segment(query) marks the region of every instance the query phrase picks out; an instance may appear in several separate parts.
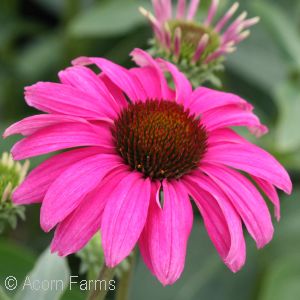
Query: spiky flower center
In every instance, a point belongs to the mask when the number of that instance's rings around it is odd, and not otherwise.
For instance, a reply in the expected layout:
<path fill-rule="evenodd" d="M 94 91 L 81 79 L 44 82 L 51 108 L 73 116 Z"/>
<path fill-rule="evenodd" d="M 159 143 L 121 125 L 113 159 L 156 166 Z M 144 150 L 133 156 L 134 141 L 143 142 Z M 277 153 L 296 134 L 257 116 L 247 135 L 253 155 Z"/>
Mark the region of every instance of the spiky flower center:
<path fill-rule="evenodd" d="M 124 109 L 115 123 L 113 134 L 115 138 L 117 151 L 131 168 L 141 172 L 147 177 L 154 179 L 166 179 L 178 178 L 196 168 L 206 149 L 206 141 L 207 137 L 206 132 L 199 119 L 194 118 L 180 105 L 172 101 L 146 100 L 148 101 L 129 105 L 126 109 Z"/>
<path fill-rule="evenodd" d="M 195 22 L 180 20 L 172 20 L 167 22 L 167 26 L 170 28 L 172 41 L 175 39 L 175 32 L 178 27 L 181 32 L 181 57 L 186 59 L 191 60 L 194 54 L 197 49 L 199 43 L 204 34 L 208 34 L 209 40 L 205 50 L 202 56 L 202 59 L 206 57 L 217 49 L 219 48 L 220 43 L 220 39 L 218 34 L 214 30 L 209 27 Z"/>

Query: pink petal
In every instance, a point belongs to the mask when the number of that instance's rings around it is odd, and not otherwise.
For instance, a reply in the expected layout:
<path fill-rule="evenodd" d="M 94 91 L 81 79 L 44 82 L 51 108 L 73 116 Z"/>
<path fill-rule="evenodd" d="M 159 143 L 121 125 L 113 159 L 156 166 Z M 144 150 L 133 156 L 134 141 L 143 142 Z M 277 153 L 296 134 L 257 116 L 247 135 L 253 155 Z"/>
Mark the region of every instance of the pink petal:
<path fill-rule="evenodd" d="M 185 14 L 186 4 L 186 0 L 178 0 L 177 12 L 176 19 L 179 19 L 184 18 Z"/>
<path fill-rule="evenodd" d="M 164 13 L 163 17 L 163 21 L 165 21 L 172 18 L 172 0 L 160 0 L 161 2 L 162 8 Z"/>
<path fill-rule="evenodd" d="M 219 2 L 219 0 L 212 0 L 211 3 L 208 13 L 207 17 L 204 23 L 205 26 L 210 25 L 213 20 L 213 19 L 216 14 L 218 8 Z"/>
<path fill-rule="evenodd" d="M 200 0 L 191 0 L 190 3 L 190 4 L 187 16 L 187 20 L 193 20 L 197 12 L 197 10 L 200 4 Z"/>
<path fill-rule="evenodd" d="M 159 22 L 162 23 L 167 19 L 167 15 L 169 14 L 169 10 L 170 8 L 164 6 L 167 5 L 168 7 L 168 4 L 163 3 L 166 2 L 170 2 L 170 0 L 152 0 L 152 3 L 154 10 L 155 15 Z"/>
<path fill-rule="evenodd" d="M 77 117 L 65 115 L 45 114 L 37 115 L 28 117 L 16 123 L 15 123 L 5 130 L 3 137 L 5 138 L 12 135 L 19 134 L 26 136 L 31 135 L 37 131 L 46 127 L 62 123 L 83 123 L 88 124 L 88 122 L 84 119 Z"/>
<path fill-rule="evenodd" d="M 62 83 L 65 84 L 70 85 L 90 95 L 93 99 L 98 99 L 102 106 L 108 111 L 112 118 L 116 117 L 120 110 L 120 104 L 113 98 L 105 84 L 102 81 L 93 71 L 86 67 L 82 66 L 73 66 L 59 73 L 59 77 Z"/>
<path fill-rule="evenodd" d="M 208 44 L 209 40 L 209 36 L 208 34 L 204 34 L 201 38 L 194 53 L 192 60 L 193 63 L 197 63 L 197 62 L 202 56 Z"/>
<path fill-rule="evenodd" d="M 189 192 L 195 201 L 203 217 L 207 231 L 220 256 L 226 265 L 234 272 L 236 272 L 244 265 L 246 257 L 246 249 L 241 220 L 235 209 L 226 195 L 211 179 L 198 171 L 196 171 L 188 176 L 183 177 L 184 182 L 187 186 Z"/>
<path fill-rule="evenodd" d="M 271 184 L 269 182 L 257 177 L 253 176 L 252 176 L 254 180 L 257 184 L 271 201 L 274 204 L 275 208 L 275 216 L 278 222 L 280 219 L 280 202 L 277 191 L 276 191 L 275 187 Z"/>
<path fill-rule="evenodd" d="M 151 259 L 147 233 L 145 228 L 143 234 L 141 234 L 139 241 L 139 248 L 141 252 L 142 257 L 146 265 L 153 274 L 154 275 L 155 275 L 152 264 Z M 156 205 L 153 203 L 157 202 L 158 207 L 162 208 L 161 207 L 159 200 L 157 197 L 158 196 L 160 192 L 161 184 L 159 181 L 153 181 L 152 180 L 151 185 L 150 205 Z"/>
<path fill-rule="evenodd" d="M 219 33 L 228 22 L 230 20 L 237 10 L 239 6 L 239 3 L 237 2 L 235 2 L 230 8 L 219 21 L 216 25 L 215 27 L 215 31 Z"/>
<path fill-rule="evenodd" d="M 60 223 L 59 224 L 55 232 L 54 238 L 51 245 L 51 252 L 58 252 L 60 256 L 65 256 L 77 252 L 87 244 L 89 240 L 93 237 L 100 228 L 102 220 L 102 215 L 108 198 L 112 191 L 123 177 L 127 175 L 126 166 L 120 166 L 109 173 L 103 180 L 100 185 L 87 195 L 73 212 Z"/>
<path fill-rule="evenodd" d="M 96 188 L 106 174 L 123 163 L 120 157 L 110 154 L 98 154 L 84 159 L 72 165 L 59 176 L 50 187 L 47 192 L 43 201 L 41 209 L 41 226 L 44 231 L 48 232 L 58 223 L 67 217 L 82 201 L 89 192 Z"/>
<path fill-rule="evenodd" d="M 142 7 L 141 6 L 139 10 L 142 15 L 147 19 L 151 26 L 156 38 L 163 46 L 168 47 L 169 47 L 170 43 L 170 41 L 168 37 L 167 39 L 166 32 L 164 27 L 164 23 L 162 20 L 158 20 L 156 16 L 155 16 L 150 12 Z M 172 0 L 168 0 L 166 1 L 170 1 Z"/>
<path fill-rule="evenodd" d="M 156 76 L 154 68 L 148 67 L 139 68 L 141 67 L 138 68 L 134 68 L 130 69 L 130 73 L 136 76 L 143 87 L 147 94 L 147 99 L 143 99 L 142 101 L 144 101 L 148 99 L 163 99 L 162 95 L 161 97 L 161 92 L 160 83 Z"/>
<path fill-rule="evenodd" d="M 231 105 L 230 105 L 210 110 L 202 114 L 202 122 L 209 131 L 215 130 L 215 129 L 233 126 L 247 126 L 251 132 L 259 136 L 266 133 L 268 131 L 266 127 L 260 123 L 259 118 L 249 110 L 245 110 L 238 107 Z"/>
<path fill-rule="evenodd" d="M 102 241 L 106 265 L 110 267 L 113 267 L 122 261 L 126 257 L 129 255 L 137 242 L 143 229 L 147 216 L 150 197 L 150 192 L 151 184 L 149 178 L 145 179 L 142 178 L 142 174 L 137 172 L 131 172 L 129 175 L 123 178 L 109 196 L 107 202 L 103 215 L 101 227 Z"/>
<path fill-rule="evenodd" d="M 143 100 L 147 98 L 146 94 L 138 79 L 133 75 L 126 69 L 108 60 L 103 58 L 84 57 L 80 57 L 73 61 L 74 66 L 75 65 L 94 64 L 98 66 L 107 77 L 122 90 L 126 93 L 131 101 L 138 101 Z"/>
<path fill-rule="evenodd" d="M 243 99 L 236 95 L 229 93 L 222 92 L 211 89 L 204 87 L 199 87 L 192 92 L 190 104 L 190 109 L 194 114 L 199 115 L 203 113 L 212 109 L 217 108 L 228 105 L 235 105 L 240 107 L 246 110 L 252 110 L 253 106 Z"/>
<path fill-rule="evenodd" d="M 47 82 L 40 82 L 25 88 L 25 98 L 28 105 L 36 108 L 42 111 L 55 114 L 63 114 L 81 117 L 89 119 L 99 119 L 112 122 L 110 111 L 100 100 L 77 88 L 75 88 L 69 85 Z"/>
<path fill-rule="evenodd" d="M 134 61 L 138 66 L 143 67 L 143 68 L 139 70 L 143 70 L 147 67 L 147 73 L 149 74 L 151 69 L 151 75 L 152 73 L 151 79 L 146 73 L 143 77 L 142 71 L 137 74 L 142 76 L 135 76 L 141 80 L 144 89 L 147 93 L 148 99 L 151 95 L 152 99 L 160 99 L 173 100 L 169 98 L 173 96 L 173 95 L 171 90 L 168 85 L 167 81 L 157 61 L 152 58 L 148 53 L 140 49 L 137 48 L 132 51 L 130 55 L 131 55 Z M 153 89 L 156 91 L 154 95 Z"/>
<path fill-rule="evenodd" d="M 99 77 L 106 86 L 108 89 L 113 98 L 120 104 L 120 106 L 124 108 L 127 107 L 128 103 L 121 89 L 116 85 L 103 73 L 100 74 Z"/>
<path fill-rule="evenodd" d="M 89 124 L 71 123 L 64 123 L 51 126 L 39 130 L 30 136 L 23 139 L 15 144 L 11 151 L 12 154 L 15 160 L 19 160 L 52 152 L 63 149 L 84 146 L 101 146 L 107 148 L 111 148 L 113 147 L 110 141 L 106 137 L 104 138 L 100 135 L 101 128 L 97 128 Z M 106 134 L 105 127 L 102 131 Z"/>
<path fill-rule="evenodd" d="M 176 94 L 176 98 L 175 99 L 177 103 L 184 105 L 184 107 L 189 107 L 189 105 L 192 93 L 192 87 L 190 83 L 184 74 L 179 71 L 176 66 L 168 62 L 161 59 L 158 59 L 163 69 L 167 70 L 172 76 L 174 81 Z"/>
<path fill-rule="evenodd" d="M 13 195 L 13 199 L 14 203 L 19 204 L 26 204 L 37 203 L 41 202 L 45 196 L 47 191 L 52 183 L 57 179 L 60 174 L 73 164 L 87 157 L 103 152 L 103 150 L 99 147 L 87 147 L 89 148 L 78 149 L 59 154 L 52 157 L 48 159 L 42 163 L 36 168 L 29 173 L 29 174 L 19 187 L 14 191 Z"/>
<path fill-rule="evenodd" d="M 260 148 L 252 144 L 248 143 L 242 144 L 224 143 L 209 147 L 202 161 L 203 162 L 222 164 L 238 169 L 242 170 L 252 175 L 265 180 L 286 192 L 286 193 L 290 194 L 292 189 L 292 184 L 287 171 L 283 167 L 272 155 Z"/>
<path fill-rule="evenodd" d="M 142 251 L 145 262 L 151 260 L 151 265 L 152 271 L 157 277 L 163 285 L 172 284 L 177 280 L 183 271 L 186 253 L 187 242 L 191 230 L 193 219 L 193 214 L 192 209 L 187 192 L 179 182 L 173 181 L 174 182 L 163 181 L 163 189 L 164 193 L 163 208 L 159 207 L 153 197 L 150 206 L 147 222 L 141 237 L 142 245 L 146 251 Z"/>
<path fill-rule="evenodd" d="M 263 198 L 254 186 L 246 177 L 235 171 L 226 167 L 206 165 L 202 165 L 201 170 L 208 174 L 227 195 L 236 209 L 245 224 L 248 231 L 256 242 L 258 248 L 262 248 L 272 239 L 274 231 L 270 214 L 267 206 Z"/>
<path fill-rule="evenodd" d="M 152 4 L 154 11 L 154 13 L 157 19 L 159 20 L 161 19 L 161 15 L 162 11 L 160 0 L 152 0 Z"/>
<path fill-rule="evenodd" d="M 240 143 L 244 144 L 251 143 L 239 135 L 233 130 L 229 128 L 220 128 L 222 129 L 217 129 L 210 132 L 208 137 L 207 144 L 210 146 L 214 146 L 215 144 L 232 143 L 238 144 Z"/>

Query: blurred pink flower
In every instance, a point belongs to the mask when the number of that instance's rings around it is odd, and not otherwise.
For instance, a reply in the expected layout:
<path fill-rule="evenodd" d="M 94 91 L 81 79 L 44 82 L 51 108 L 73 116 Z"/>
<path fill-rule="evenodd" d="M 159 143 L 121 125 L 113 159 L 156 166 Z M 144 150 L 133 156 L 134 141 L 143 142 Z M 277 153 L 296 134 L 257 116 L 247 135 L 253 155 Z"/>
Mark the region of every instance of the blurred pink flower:
<path fill-rule="evenodd" d="M 216 16 L 219 4 L 219 0 L 212 0 L 206 16 L 201 22 L 195 19 L 201 0 L 191 0 L 187 6 L 186 0 L 178 0 L 177 9 L 173 10 L 172 4 L 172 0 L 152 0 L 154 11 L 154 15 L 143 8 L 140 8 L 141 13 L 148 19 L 152 27 L 155 36 L 155 40 L 158 48 L 170 55 L 176 60 L 184 59 L 195 64 L 197 63 L 208 64 L 227 54 L 232 52 L 236 49 L 236 45 L 249 36 L 250 32 L 248 29 L 259 21 L 258 17 L 246 19 L 247 13 L 243 12 L 236 18 L 232 21 L 231 20 L 238 9 L 239 5 L 236 1 L 224 15 L 216 20 Z"/>
<path fill-rule="evenodd" d="M 280 205 L 275 186 L 289 194 L 292 188 L 289 176 L 283 167 L 268 153 L 244 139 L 232 130 L 230 126 L 247 126 L 253 133 L 262 134 L 267 131 L 253 112 L 253 107 L 238 96 L 201 87 L 193 90 L 188 80 L 174 65 L 161 59 L 154 60 L 150 55 L 137 48 L 131 54 L 138 67 L 128 70 L 106 59 L 82 57 L 75 60 L 72 66 L 59 73 L 60 83 L 41 82 L 26 88 L 25 97 L 27 104 L 46 113 L 26 118 L 8 128 L 3 135 L 21 134 L 26 137 L 14 145 L 12 152 L 14 159 L 19 160 L 59 150 L 74 148 L 49 158 L 34 170 L 14 193 L 13 198 L 16 204 L 41 203 L 41 227 L 47 232 L 56 227 L 51 250 L 63 256 L 79 251 L 100 229 L 106 264 L 112 268 L 129 255 L 137 243 L 147 266 L 164 285 L 174 283 L 183 271 L 187 244 L 193 221 L 193 213 L 190 198 L 195 202 L 202 216 L 209 236 L 225 264 L 234 272 L 238 271 L 245 263 L 246 251 L 242 225 L 244 224 L 260 249 L 272 239 L 273 229 L 270 213 L 264 200 L 254 183 L 267 195 L 274 204 L 276 217 L 280 218 Z M 98 75 L 85 66 L 93 63 L 103 71 Z M 165 71 L 171 76 L 175 89 L 170 89 L 165 77 Z M 251 180 L 237 171 L 249 173 Z"/>

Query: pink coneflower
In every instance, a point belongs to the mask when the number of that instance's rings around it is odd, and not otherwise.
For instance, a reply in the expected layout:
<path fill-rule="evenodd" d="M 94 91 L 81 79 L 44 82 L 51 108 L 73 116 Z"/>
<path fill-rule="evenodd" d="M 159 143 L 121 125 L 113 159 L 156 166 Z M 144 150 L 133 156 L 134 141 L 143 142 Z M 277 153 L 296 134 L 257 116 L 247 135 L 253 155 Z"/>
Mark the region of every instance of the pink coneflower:
<path fill-rule="evenodd" d="M 59 150 L 75 148 L 53 156 L 32 171 L 12 197 L 17 204 L 41 203 L 41 227 L 47 232 L 56 227 L 51 250 L 63 256 L 79 251 L 100 229 L 106 265 L 112 268 L 129 255 L 137 243 L 147 266 L 164 285 L 174 283 L 183 271 L 187 244 L 193 221 L 191 197 L 198 207 L 210 238 L 225 264 L 234 272 L 238 271 L 245 262 L 245 244 L 242 225 L 244 224 L 260 249 L 272 239 L 273 227 L 268 208 L 257 187 L 267 195 L 275 206 L 276 218 L 280 216 L 279 201 L 275 187 L 290 193 L 292 188 L 290 179 L 284 168 L 268 153 L 244 139 L 232 130 L 230 126 L 245 126 L 258 135 L 267 131 L 253 112 L 253 107 L 238 96 L 201 87 L 193 91 L 190 83 L 174 65 L 161 59 L 154 60 L 150 55 L 137 48 L 131 53 L 138 66 L 128 70 L 106 59 L 82 57 L 74 61 L 73 66 L 59 73 L 60 83 L 40 82 L 25 89 L 26 103 L 46 113 L 26 118 L 8 128 L 3 135 L 21 134 L 26 136 L 12 148 L 14 159 L 19 160 Z M 85 66 L 93 63 L 103 71 L 98 75 Z M 174 90 L 169 87 L 165 78 L 165 72 L 172 77 Z M 242 174 L 236 170 L 247 172 L 249 177 Z"/>
<path fill-rule="evenodd" d="M 222 68 L 222 63 L 224 56 L 234 51 L 239 43 L 249 36 L 250 32 L 248 29 L 259 21 L 258 17 L 246 19 L 248 13 L 244 12 L 235 18 L 234 16 L 238 9 L 239 5 L 236 1 L 222 17 L 216 17 L 219 4 L 219 0 L 212 0 L 207 15 L 203 20 L 199 21 L 195 19 L 196 14 L 200 5 L 201 0 L 191 0 L 188 6 L 185 0 L 178 0 L 177 8 L 173 9 L 171 0 L 152 0 L 155 15 L 141 7 L 140 12 L 148 19 L 152 27 L 155 37 L 153 44 L 152 52 L 158 56 L 162 56 L 179 64 L 181 70 L 185 72 L 189 78 L 199 84 L 207 78 L 209 74 Z"/>

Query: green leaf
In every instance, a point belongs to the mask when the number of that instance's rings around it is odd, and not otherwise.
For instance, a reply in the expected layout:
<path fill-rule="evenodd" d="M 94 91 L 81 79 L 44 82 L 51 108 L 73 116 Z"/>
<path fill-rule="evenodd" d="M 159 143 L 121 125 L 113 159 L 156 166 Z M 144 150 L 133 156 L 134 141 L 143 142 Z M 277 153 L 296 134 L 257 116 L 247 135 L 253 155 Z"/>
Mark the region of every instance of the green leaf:
<path fill-rule="evenodd" d="M 86 297 L 86 293 L 81 290 L 79 286 L 75 286 L 71 288 L 73 289 L 67 289 L 63 296 L 62 295 L 61 300 L 84 300 Z"/>
<path fill-rule="evenodd" d="M 294 189 L 291 196 L 283 195 L 283 193 L 280 197 L 281 203 L 281 221 L 274 224 L 275 229 L 275 233 L 274 238 L 271 245 L 266 253 L 267 255 L 266 259 L 271 266 L 276 258 L 287 255 L 299 254 L 300 244 L 300 234 L 299 236 L 300 220 L 299 216 L 300 214 L 300 206 L 299 202 L 300 194 L 300 187 L 295 186 L 294 182 Z"/>
<path fill-rule="evenodd" d="M 228 56 L 228 67 L 238 76 L 253 84 L 269 94 L 272 94 L 277 85 L 285 79 L 287 68 L 281 56 L 277 46 L 260 23 L 257 27 L 251 30 L 251 36 L 244 42 L 238 45 L 238 51 Z"/>
<path fill-rule="evenodd" d="M 268 271 L 262 286 L 261 292 L 258 299 L 261 300 L 294 300 L 299 298 L 300 292 L 300 255 L 298 254 L 293 256 L 287 255 L 281 259 L 272 263 Z"/>
<path fill-rule="evenodd" d="M 296 29 L 296 24 L 291 23 L 291 18 L 284 14 L 283 10 L 281 9 L 273 3 L 272 4 L 265 1 L 261 1 L 254 4 L 254 8 L 261 17 L 263 22 L 267 27 L 269 31 L 272 35 L 274 39 L 281 48 L 284 54 L 288 57 L 291 64 L 296 63 L 299 69 L 300 67 L 300 36 Z"/>
<path fill-rule="evenodd" d="M 144 3 L 140 3 L 132 0 L 128 1 L 120 0 L 109 0 L 111 1 L 101 2 L 83 12 L 71 22 L 69 30 L 72 35 L 76 37 L 110 37 L 120 35 L 128 32 L 141 24 L 146 23 L 145 18 L 139 13 L 138 9 L 139 5 L 145 6 Z"/>
<path fill-rule="evenodd" d="M 6 277 L 11 275 L 15 276 L 18 280 L 23 280 L 26 274 L 34 264 L 35 257 L 28 249 L 23 247 L 20 245 L 5 241 L 0 240 L 0 264 L 1 268 L 0 277 L 1 284 Z"/>
<path fill-rule="evenodd" d="M 21 245 L 10 242 L 4 241 L 5 240 L 0 240 L 0 280 L 1 286 L 4 282 L 6 277 L 13 276 L 20 282 L 24 279 L 26 274 L 32 267 L 34 265 L 35 257 L 29 250 Z M 8 294 L 11 295 L 15 292 L 13 291 L 7 291 Z"/>
<path fill-rule="evenodd" d="M 280 160 L 283 165 L 288 169 L 296 172 L 300 170 L 300 158 L 299 151 L 300 153 L 300 148 L 295 151 L 291 153 L 287 153 L 283 155 L 281 155 Z"/>
<path fill-rule="evenodd" d="M 300 147 L 300 136 L 299 132 L 300 124 L 300 85 L 298 85 L 289 81 L 285 81 L 277 89 L 275 93 L 275 99 L 278 105 L 279 111 L 279 118 L 277 126 L 276 136 L 275 141 L 275 145 L 278 151 L 285 152 L 289 152 L 295 150 Z"/>
<path fill-rule="evenodd" d="M 54 14 L 59 15 L 63 13 L 66 5 L 66 1 L 56 0 L 49 1 L 47 0 L 35 0 L 35 2 L 42 6 L 46 9 L 50 11 L 51 12 L 56 13 Z"/>
<path fill-rule="evenodd" d="M 0 300 L 10 300 L 10 299 L 6 294 L 1 286 L 0 287 Z"/>
<path fill-rule="evenodd" d="M 65 290 L 68 286 L 70 273 L 68 265 L 66 259 L 59 257 L 55 254 L 51 254 L 48 248 L 39 258 L 34 267 L 32 271 L 26 276 L 24 281 L 19 287 L 15 300 L 33 300 L 31 299 L 55 300 L 59 299 Z"/>
<path fill-rule="evenodd" d="M 63 49 L 64 45 L 62 41 L 62 37 L 58 34 L 52 34 L 50 35 L 45 35 L 41 38 L 38 38 L 31 43 L 24 49 L 20 52 L 16 61 L 16 67 L 20 75 L 28 80 L 34 81 L 40 79 L 45 73 L 56 72 L 58 66 L 62 60 L 63 53 Z"/>

